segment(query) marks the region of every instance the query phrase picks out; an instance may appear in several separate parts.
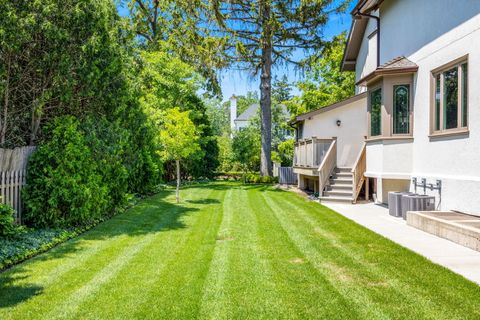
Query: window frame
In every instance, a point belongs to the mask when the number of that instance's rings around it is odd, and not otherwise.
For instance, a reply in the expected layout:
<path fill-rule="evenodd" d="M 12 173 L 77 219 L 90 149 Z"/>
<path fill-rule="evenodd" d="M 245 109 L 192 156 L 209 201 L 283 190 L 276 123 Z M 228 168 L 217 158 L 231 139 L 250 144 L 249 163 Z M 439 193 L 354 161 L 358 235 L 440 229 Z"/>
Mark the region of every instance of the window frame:
<path fill-rule="evenodd" d="M 377 84 L 370 89 L 370 87 L 368 91 L 368 137 L 374 139 L 381 137 L 383 137 L 383 130 L 384 114 L 383 110 L 384 100 L 384 92 L 383 87 L 381 84 Z M 377 135 L 373 136 L 372 133 L 372 101 L 371 97 L 373 93 L 377 91 L 378 90 L 380 90 L 381 97 L 380 106 L 380 133 Z"/>
<path fill-rule="evenodd" d="M 389 130 L 390 132 L 390 137 L 399 138 L 413 138 L 414 118 L 414 94 L 413 92 L 414 88 L 414 84 L 411 79 L 403 78 L 391 78 L 387 84 L 389 86 L 390 90 L 388 97 L 390 101 L 387 107 L 388 114 L 390 126 Z M 408 93 L 408 111 L 409 127 L 407 133 L 395 133 L 394 131 L 395 123 L 394 125 L 395 117 L 395 86 L 404 86 L 408 87 L 409 92 Z"/>
<path fill-rule="evenodd" d="M 455 134 L 461 134 L 468 133 L 469 127 L 469 92 L 470 72 L 468 55 L 466 55 L 454 60 L 431 71 L 431 95 L 430 118 L 430 136 L 448 135 Z M 458 83 L 457 88 L 457 127 L 447 129 L 445 121 L 445 90 L 444 73 L 453 69 L 457 67 L 457 79 Z M 436 107 L 437 101 L 436 97 L 437 89 L 437 77 L 440 76 L 439 91 L 440 97 L 439 101 L 440 103 L 439 118 L 437 118 L 437 111 Z M 466 82 L 463 73 L 463 65 L 467 64 L 467 73 Z M 463 93 L 466 88 L 466 100 L 464 100 Z M 464 111 L 466 115 L 466 123 L 464 127 Z M 437 130 L 437 121 L 439 123 L 439 127 Z M 466 102 L 466 106 L 464 108 L 464 102 Z M 463 85 L 465 81 L 466 86 Z"/>

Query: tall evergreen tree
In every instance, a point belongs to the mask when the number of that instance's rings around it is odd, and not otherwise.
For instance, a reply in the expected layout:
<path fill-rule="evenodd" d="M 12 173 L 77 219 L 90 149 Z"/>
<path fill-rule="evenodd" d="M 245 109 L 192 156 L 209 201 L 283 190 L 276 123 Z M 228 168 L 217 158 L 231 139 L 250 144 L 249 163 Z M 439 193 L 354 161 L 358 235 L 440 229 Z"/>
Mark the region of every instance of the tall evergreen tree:
<path fill-rule="evenodd" d="M 291 84 L 288 82 L 288 78 L 285 74 L 280 80 L 276 77 L 275 77 L 272 90 L 272 96 L 273 100 L 277 103 L 282 103 L 291 99 L 292 99 L 292 93 L 291 95 L 292 88 Z"/>
<path fill-rule="evenodd" d="M 311 58 L 324 47 L 323 29 L 327 22 L 330 15 L 345 10 L 349 1 L 318 0 L 196 0 L 197 5 L 203 5 L 204 10 L 197 14 L 197 26 L 204 29 L 203 34 L 220 37 L 227 40 L 226 54 L 232 64 L 239 68 L 248 69 L 260 76 L 261 134 L 261 175 L 272 175 L 271 154 L 271 146 L 272 138 L 271 131 L 272 67 L 276 64 L 282 63 L 302 66 Z M 305 50 L 306 57 L 296 61 L 293 53 L 298 49 Z"/>

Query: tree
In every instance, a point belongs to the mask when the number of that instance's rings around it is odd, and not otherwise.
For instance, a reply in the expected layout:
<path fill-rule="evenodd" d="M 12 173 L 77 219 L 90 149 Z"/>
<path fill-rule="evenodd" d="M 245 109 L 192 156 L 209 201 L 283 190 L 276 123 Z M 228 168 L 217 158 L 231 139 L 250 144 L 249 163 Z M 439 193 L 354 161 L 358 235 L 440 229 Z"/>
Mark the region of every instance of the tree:
<path fill-rule="evenodd" d="M 272 66 L 279 63 L 292 63 L 302 67 L 306 60 L 298 61 L 293 58 L 293 53 L 298 49 L 305 49 L 307 56 L 312 52 L 318 51 L 326 44 L 322 36 L 322 30 L 332 13 L 346 10 L 346 1 L 337 6 L 338 1 L 330 0 L 301 1 L 297 0 L 197 0 L 197 2 L 202 3 L 205 10 L 197 15 L 197 27 L 205 29 L 205 34 L 216 36 L 228 40 L 225 49 L 231 63 L 241 68 L 251 70 L 260 75 L 261 134 L 261 175 L 272 175 L 271 156 L 271 96 Z"/>
<path fill-rule="evenodd" d="M 272 98 L 275 103 L 283 103 L 288 100 L 292 99 L 292 97 L 291 93 L 292 89 L 291 85 L 288 81 L 288 79 L 286 75 L 284 75 L 280 80 L 276 77 L 275 77 L 272 89 Z"/>
<path fill-rule="evenodd" d="M 129 15 L 130 21 L 144 48 L 148 50 L 156 51 L 160 47 L 168 48 L 168 52 L 180 58 L 185 62 L 194 67 L 207 81 L 206 89 L 220 95 L 220 88 L 215 70 L 226 66 L 223 56 L 223 48 L 225 40 L 220 38 L 207 36 L 199 31 L 195 26 L 195 15 L 196 1 L 186 0 L 121 0 L 122 3 L 126 3 L 130 13 Z"/>
<path fill-rule="evenodd" d="M 348 98 L 355 94 L 355 74 L 352 72 L 341 72 L 341 66 L 343 54 L 346 43 L 346 33 L 344 32 L 335 37 L 331 43 L 323 50 L 323 57 L 317 62 L 312 65 L 310 70 L 307 74 L 306 80 L 297 84 L 302 93 L 301 97 L 293 99 L 289 104 L 292 114 L 295 115 L 335 103 Z"/>
<path fill-rule="evenodd" d="M 235 133 L 232 143 L 233 156 L 234 160 L 238 161 L 241 165 L 244 172 L 251 171 L 258 171 L 260 166 L 260 150 L 261 144 L 259 132 L 258 128 L 253 125 L 249 125 L 249 126 Z"/>
<path fill-rule="evenodd" d="M 197 93 L 200 89 L 204 80 L 192 67 L 177 57 L 171 54 L 166 49 L 160 48 L 156 51 L 142 51 L 141 60 L 142 67 L 139 76 L 139 84 L 141 91 L 140 100 L 143 108 L 155 125 L 160 123 L 165 110 L 176 107 L 183 111 L 190 111 L 189 116 L 193 123 L 199 136 L 200 150 L 188 159 L 184 159 L 183 164 L 188 174 L 194 177 L 205 177 L 212 178 L 218 165 L 218 146 L 211 123 L 208 116 L 206 106 Z M 175 176 L 175 164 L 171 162 L 165 162 L 165 175 L 167 179 Z"/>
<path fill-rule="evenodd" d="M 176 200 L 178 204 L 180 200 L 180 196 L 179 192 L 181 179 L 180 172 L 180 161 L 189 158 L 191 155 L 200 150 L 198 142 L 199 138 L 194 125 L 189 116 L 189 111 L 182 112 L 179 108 L 171 108 L 164 113 L 162 127 L 159 134 L 160 142 L 162 147 L 161 154 L 164 160 L 174 160 L 176 164 L 176 176 L 177 180 L 176 189 Z"/>
<path fill-rule="evenodd" d="M 127 50 L 130 45 L 127 31 L 123 29 L 121 21 L 111 0 L 59 0 L 24 1 L 0 1 L 0 70 L 0 97 L 1 105 L 0 128 L 0 146 L 11 147 L 38 143 L 41 139 L 43 125 L 53 118 L 64 115 L 73 115 L 81 117 L 89 114 L 98 115 L 112 115 L 125 106 L 128 94 L 125 64 Z"/>
<path fill-rule="evenodd" d="M 278 144 L 277 149 L 278 150 L 275 154 L 275 160 L 283 166 L 291 166 L 293 161 L 295 140 L 293 139 L 288 139 Z"/>

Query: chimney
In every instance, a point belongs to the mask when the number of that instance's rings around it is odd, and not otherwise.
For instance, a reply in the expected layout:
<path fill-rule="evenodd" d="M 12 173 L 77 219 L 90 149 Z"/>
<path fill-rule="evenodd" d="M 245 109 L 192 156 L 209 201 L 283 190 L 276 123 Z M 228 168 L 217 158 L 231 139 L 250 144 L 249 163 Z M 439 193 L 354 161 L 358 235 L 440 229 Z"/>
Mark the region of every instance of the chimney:
<path fill-rule="evenodd" d="M 230 118 L 231 128 L 232 134 L 235 130 L 235 121 L 237 117 L 237 99 L 235 95 L 232 95 L 231 99 L 230 97 Z"/>

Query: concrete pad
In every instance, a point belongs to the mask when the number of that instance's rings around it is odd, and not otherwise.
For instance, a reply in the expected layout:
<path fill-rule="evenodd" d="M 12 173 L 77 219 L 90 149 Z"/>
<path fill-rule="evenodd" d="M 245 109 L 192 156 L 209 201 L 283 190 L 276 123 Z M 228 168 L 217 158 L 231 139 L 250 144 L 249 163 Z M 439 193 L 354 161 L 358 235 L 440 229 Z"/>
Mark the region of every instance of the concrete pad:
<path fill-rule="evenodd" d="M 439 214 L 435 216 L 435 212 L 407 212 L 407 224 L 416 228 L 446 239 L 475 250 L 480 251 L 480 229 L 478 229 L 478 225 L 480 225 L 480 218 L 475 222 L 466 222 L 463 220 L 453 220 L 439 212 Z M 457 219 L 464 217 L 471 219 L 473 217 L 460 214 L 461 213 L 451 213 L 457 215 Z"/>
<path fill-rule="evenodd" d="M 326 206 L 361 225 L 415 252 L 425 257 L 433 262 L 443 266 L 460 275 L 480 285 L 480 252 L 471 249 L 412 227 L 407 225 L 406 221 L 401 218 L 396 218 L 389 215 L 387 208 L 371 203 L 360 204 L 326 203 L 322 204 Z"/>

